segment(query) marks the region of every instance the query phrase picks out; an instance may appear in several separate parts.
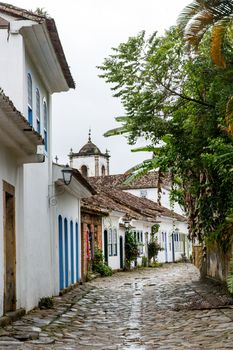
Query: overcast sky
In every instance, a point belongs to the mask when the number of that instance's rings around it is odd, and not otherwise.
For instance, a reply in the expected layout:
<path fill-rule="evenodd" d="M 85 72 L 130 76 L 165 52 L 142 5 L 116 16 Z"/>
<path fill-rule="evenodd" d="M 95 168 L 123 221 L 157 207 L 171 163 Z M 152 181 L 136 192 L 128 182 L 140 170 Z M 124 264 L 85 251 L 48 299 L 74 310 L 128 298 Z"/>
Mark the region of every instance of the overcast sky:
<path fill-rule="evenodd" d="M 13 5 L 32 10 L 43 7 L 56 22 L 60 37 L 72 74 L 77 86 L 75 90 L 65 93 L 55 94 L 53 98 L 53 156 L 57 155 L 60 163 L 67 163 L 67 155 L 71 147 L 75 153 L 87 142 L 89 126 L 92 131 L 92 140 L 103 152 L 107 149 L 111 151 L 110 170 L 112 174 L 123 172 L 147 158 L 147 153 L 131 153 L 131 148 L 124 137 L 117 136 L 109 138 L 102 137 L 104 132 L 119 125 L 114 120 L 115 116 L 123 114 L 119 101 L 111 96 L 110 86 L 97 76 L 99 71 L 95 67 L 101 64 L 105 58 L 111 53 L 111 47 L 115 47 L 140 31 L 145 30 L 149 34 L 156 30 L 160 32 L 174 24 L 179 13 L 185 5 L 191 2 L 191 0 L 70 0 L 63 1 L 47 0 L 13 0 Z"/>

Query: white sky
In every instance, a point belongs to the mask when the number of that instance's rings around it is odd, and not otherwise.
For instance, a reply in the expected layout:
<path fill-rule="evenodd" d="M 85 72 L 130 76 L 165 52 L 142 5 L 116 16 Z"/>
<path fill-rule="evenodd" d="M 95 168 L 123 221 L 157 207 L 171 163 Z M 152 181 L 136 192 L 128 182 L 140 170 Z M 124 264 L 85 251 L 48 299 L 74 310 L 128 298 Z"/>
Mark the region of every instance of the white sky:
<path fill-rule="evenodd" d="M 111 47 L 116 47 L 122 42 L 126 41 L 129 36 L 135 35 L 143 29 L 149 34 L 156 30 L 160 31 L 174 24 L 179 13 L 185 5 L 191 2 L 191 0 L 81 0 L 56 1 L 52 0 L 11 0 L 12 5 L 34 10 L 38 7 L 43 7 L 55 20 L 68 63 L 77 86 L 75 90 L 65 93 L 56 94 L 53 98 L 53 156 L 58 155 L 60 163 L 67 163 L 67 155 L 71 147 L 75 153 L 87 142 L 89 126 L 92 130 L 92 141 L 104 152 L 106 148 L 110 150 L 110 170 L 112 174 L 123 172 L 147 158 L 147 153 L 131 153 L 131 148 L 124 137 L 117 136 L 109 138 L 102 137 L 104 132 L 119 125 L 115 122 L 114 117 L 123 113 L 119 101 L 111 96 L 110 86 L 106 84 L 104 80 L 97 77 L 99 72 L 95 67 L 103 62 L 103 59 L 111 53 Z"/>

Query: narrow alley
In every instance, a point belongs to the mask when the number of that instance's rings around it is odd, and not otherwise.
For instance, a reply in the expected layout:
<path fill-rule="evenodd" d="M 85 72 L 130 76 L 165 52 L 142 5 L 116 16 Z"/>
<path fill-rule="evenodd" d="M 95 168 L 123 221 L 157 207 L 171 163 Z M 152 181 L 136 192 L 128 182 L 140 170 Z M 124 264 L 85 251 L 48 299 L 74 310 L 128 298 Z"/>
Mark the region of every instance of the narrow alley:
<path fill-rule="evenodd" d="M 199 282 L 199 273 L 192 264 L 171 264 L 160 268 L 139 270 L 127 273 L 119 272 L 108 278 L 100 278 L 82 285 L 63 296 L 55 298 L 54 308 L 50 310 L 35 310 L 10 326 L 0 330 L 0 349 L 16 350 L 27 349 L 45 349 L 68 350 L 74 349 L 91 350 L 99 349 L 108 350 L 118 349 L 127 350 L 178 349 L 233 349 L 233 308 L 230 304 L 231 300 L 215 284 L 214 289 L 211 282 Z"/>

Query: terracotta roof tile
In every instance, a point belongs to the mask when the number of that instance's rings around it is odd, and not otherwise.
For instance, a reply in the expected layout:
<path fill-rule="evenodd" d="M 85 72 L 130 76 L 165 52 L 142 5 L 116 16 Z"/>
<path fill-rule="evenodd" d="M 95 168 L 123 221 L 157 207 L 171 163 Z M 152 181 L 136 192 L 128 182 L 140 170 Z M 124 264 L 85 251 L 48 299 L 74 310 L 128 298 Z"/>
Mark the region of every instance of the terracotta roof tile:
<path fill-rule="evenodd" d="M 156 203 L 152 201 L 145 198 L 141 198 L 133 195 L 127 192 L 112 187 L 102 186 L 98 186 L 96 189 L 98 193 L 90 198 L 82 199 L 82 205 L 86 208 L 100 208 L 109 210 L 113 210 L 125 213 L 129 216 L 134 219 L 143 220 L 152 222 L 156 222 L 161 216 L 172 218 L 181 221 L 185 221 L 184 217 L 164 207 L 160 206 Z"/>
<path fill-rule="evenodd" d="M 125 184 L 125 182 L 129 177 L 130 175 L 126 173 L 125 174 L 113 175 L 94 177 L 90 177 L 89 179 L 92 184 L 98 186 L 102 185 L 105 186 L 110 186 L 124 190 L 129 189 L 137 189 L 152 188 L 157 187 L 158 183 L 158 172 L 154 171 L 139 177 L 135 179 L 129 183 Z M 170 186 L 170 180 L 169 175 L 162 174 L 162 186 L 166 188 Z"/>
<path fill-rule="evenodd" d="M 125 206 L 132 210 L 138 211 L 142 215 L 148 216 L 152 218 L 157 215 L 175 219 L 176 220 L 184 222 L 187 219 L 183 216 L 178 214 L 173 211 L 158 204 L 148 199 L 144 198 L 138 197 L 130 193 L 123 191 L 131 188 L 135 189 L 137 185 L 141 185 L 145 182 L 148 177 L 144 178 L 143 182 L 137 182 L 136 186 L 131 184 L 129 185 L 133 187 L 129 187 L 122 184 L 128 176 L 127 174 L 122 174 L 118 175 L 114 175 L 101 177 L 91 177 L 87 179 L 96 189 L 98 193 L 110 198 L 116 202 Z M 153 185 L 155 186 L 154 179 L 157 173 L 153 172 L 154 177 L 149 176 L 150 184 L 148 184 L 149 188 Z M 139 188 L 144 188 L 140 186 Z"/>

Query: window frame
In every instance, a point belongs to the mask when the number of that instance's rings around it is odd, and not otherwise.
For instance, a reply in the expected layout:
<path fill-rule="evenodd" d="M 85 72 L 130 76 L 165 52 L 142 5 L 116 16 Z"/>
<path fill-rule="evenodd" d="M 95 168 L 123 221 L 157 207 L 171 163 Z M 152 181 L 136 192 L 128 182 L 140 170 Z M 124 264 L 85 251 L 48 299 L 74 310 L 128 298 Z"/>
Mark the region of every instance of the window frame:
<path fill-rule="evenodd" d="M 112 242 L 112 228 L 109 228 L 108 233 L 108 256 L 113 256 L 113 251 L 112 247 L 113 249 Z"/>
<path fill-rule="evenodd" d="M 44 136 L 44 140 L 45 150 L 47 153 L 48 149 L 48 109 L 46 100 L 44 98 L 43 105 L 43 122 Z"/>
<path fill-rule="evenodd" d="M 117 249 L 118 251 L 117 246 L 118 238 L 117 229 L 115 228 L 113 228 L 112 233 L 113 237 L 112 238 L 112 248 L 113 256 L 117 256 Z"/>
<path fill-rule="evenodd" d="M 140 189 L 140 198 L 147 198 L 148 194 L 147 189 Z"/>
<path fill-rule="evenodd" d="M 33 125 L 33 86 L 32 77 L 30 73 L 28 71 L 27 76 L 27 97 L 28 115 L 28 122 L 31 124 L 29 125 Z"/>
<path fill-rule="evenodd" d="M 41 131 L 41 98 L 39 88 L 36 88 L 36 118 L 37 132 L 40 133 Z"/>
<path fill-rule="evenodd" d="M 83 164 L 80 169 L 81 173 L 84 177 L 88 177 L 88 167 L 84 164 Z M 85 175 L 84 173 L 83 169 L 84 170 L 85 168 Z"/>
<path fill-rule="evenodd" d="M 101 170 L 101 175 L 103 178 L 106 174 L 106 169 L 104 165 L 102 165 Z"/>

